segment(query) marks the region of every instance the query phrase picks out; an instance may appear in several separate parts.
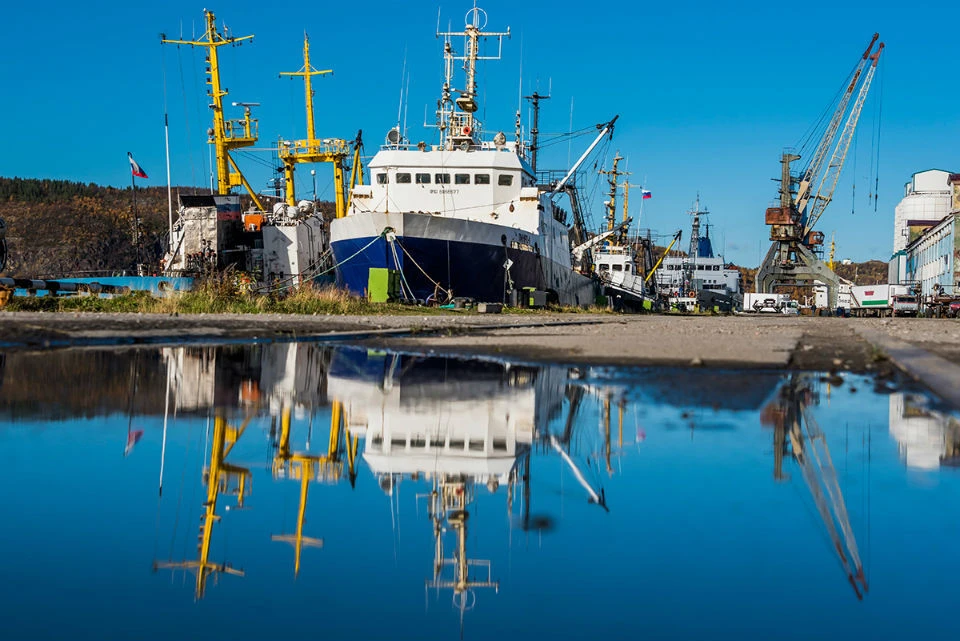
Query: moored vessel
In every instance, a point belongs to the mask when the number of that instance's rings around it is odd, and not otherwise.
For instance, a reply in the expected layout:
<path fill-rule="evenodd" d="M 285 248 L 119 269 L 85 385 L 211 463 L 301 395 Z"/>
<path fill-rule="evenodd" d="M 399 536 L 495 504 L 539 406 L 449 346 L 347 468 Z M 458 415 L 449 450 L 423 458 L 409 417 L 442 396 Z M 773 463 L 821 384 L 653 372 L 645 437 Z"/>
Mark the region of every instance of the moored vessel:
<path fill-rule="evenodd" d="M 441 303 L 457 296 L 492 302 L 511 302 L 525 287 L 546 292 L 546 300 L 560 304 L 585 306 L 595 303 L 596 281 L 587 273 L 576 270 L 571 255 L 571 237 L 578 222 L 556 203 L 560 195 L 569 193 L 566 179 L 551 185 L 539 184 L 522 138 L 518 115 L 515 138 L 509 141 L 503 130 L 487 137 L 478 112 L 477 61 L 499 58 L 505 32 L 485 32 L 486 12 L 475 7 L 468 12 L 464 31 L 437 33 L 444 38 L 445 76 L 437 112 L 439 144 L 412 143 L 404 138 L 399 127 L 391 130 L 384 145 L 368 165 L 372 184 L 354 187 L 346 215 L 331 222 L 331 247 L 337 266 L 338 283 L 356 294 L 366 294 L 373 270 L 391 270 L 398 278 L 399 298 Z M 464 63 L 465 89 L 453 88 L 455 62 Z M 499 50 L 493 55 L 480 55 L 481 40 L 496 38 Z M 454 51 L 453 37 L 464 38 L 464 52 Z M 600 127 L 598 140 L 612 131 L 612 122 Z"/>

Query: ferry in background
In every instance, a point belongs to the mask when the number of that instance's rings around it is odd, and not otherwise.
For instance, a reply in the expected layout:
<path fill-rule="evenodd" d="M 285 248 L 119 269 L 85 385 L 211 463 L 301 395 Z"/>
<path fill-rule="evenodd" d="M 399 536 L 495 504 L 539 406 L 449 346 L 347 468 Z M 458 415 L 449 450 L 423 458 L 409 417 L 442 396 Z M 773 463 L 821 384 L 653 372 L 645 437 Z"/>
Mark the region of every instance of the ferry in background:
<path fill-rule="evenodd" d="M 503 39 L 511 32 L 486 32 L 487 13 L 476 7 L 467 12 L 464 31 L 437 33 L 444 38 L 445 77 L 437 110 L 438 144 L 415 143 L 405 140 L 399 127 L 391 129 L 384 144 L 369 164 L 371 184 L 354 186 L 346 215 L 330 223 L 331 248 L 337 265 L 338 284 L 361 296 L 367 292 L 375 270 L 389 270 L 402 299 L 441 303 L 461 296 L 487 302 L 508 302 L 526 287 L 545 292 L 548 301 L 565 305 L 588 306 L 596 301 L 596 282 L 587 271 L 577 270 L 571 255 L 572 238 L 583 238 L 579 215 L 571 217 L 555 202 L 562 193 L 570 196 L 569 180 L 599 140 L 612 133 L 613 121 L 601 127 L 597 139 L 564 179 L 548 186 L 537 183 L 533 144 L 529 149 L 523 142 L 518 114 L 514 141 L 501 131 L 487 139 L 478 114 L 477 60 L 499 59 Z M 480 40 L 494 37 L 499 45 L 496 53 L 480 56 Z M 465 89 L 453 88 L 455 63 L 463 62 Z M 454 51 L 452 37 L 464 37 L 464 52 Z"/>
<path fill-rule="evenodd" d="M 695 207 L 689 213 L 692 217 L 692 224 L 689 250 L 686 256 L 666 256 L 656 274 L 658 290 L 661 295 L 668 298 L 672 307 L 679 307 L 691 312 L 698 306 L 702 308 L 724 307 L 729 311 L 741 309 L 743 305 L 743 283 L 740 271 L 727 265 L 723 256 L 715 253 L 709 233 L 709 226 L 704 219 L 710 213 L 701 207 L 698 195 Z M 704 236 L 700 234 L 701 224 L 704 228 Z"/>

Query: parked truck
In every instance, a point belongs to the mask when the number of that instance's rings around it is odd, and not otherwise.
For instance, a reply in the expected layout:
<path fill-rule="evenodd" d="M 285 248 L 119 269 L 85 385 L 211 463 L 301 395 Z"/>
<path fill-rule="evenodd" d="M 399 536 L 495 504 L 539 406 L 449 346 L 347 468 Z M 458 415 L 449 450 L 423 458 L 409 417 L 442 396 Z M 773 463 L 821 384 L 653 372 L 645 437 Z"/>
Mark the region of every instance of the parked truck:
<path fill-rule="evenodd" d="M 918 297 L 911 292 L 908 285 L 892 284 L 876 284 L 878 285 L 854 286 L 851 292 L 851 308 L 855 316 L 916 316 L 918 311 Z"/>
<path fill-rule="evenodd" d="M 782 294 L 760 293 L 749 292 L 744 294 L 743 307 L 743 313 L 781 314 L 794 315 L 799 314 L 799 308 L 798 303 L 790 298 L 789 294 Z"/>

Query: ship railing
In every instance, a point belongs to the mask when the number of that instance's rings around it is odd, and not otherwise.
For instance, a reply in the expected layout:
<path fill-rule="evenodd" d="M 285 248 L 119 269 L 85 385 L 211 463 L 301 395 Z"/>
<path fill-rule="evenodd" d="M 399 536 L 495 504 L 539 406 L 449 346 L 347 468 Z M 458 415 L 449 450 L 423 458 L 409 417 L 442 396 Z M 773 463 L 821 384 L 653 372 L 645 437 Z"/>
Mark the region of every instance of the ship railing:
<path fill-rule="evenodd" d="M 326 138 L 328 139 L 286 141 L 281 139 L 278 146 L 279 156 L 283 159 L 303 156 L 318 157 L 325 156 L 329 157 L 338 156 L 347 156 L 350 152 L 350 145 L 346 140 L 340 139 Z"/>
<path fill-rule="evenodd" d="M 538 185 L 552 187 L 561 181 L 567 175 L 567 170 L 537 170 L 537 181 Z M 578 187 L 580 172 L 576 172 L 566 183 L 567 186 L 571 186 L 576 189 Z"/>
<path fill-rule="evenodd" d="M 231 120 L 225 120 L 224 124 L 225 128 L 225 139 L 233 141 L 257 141 L 259 133 L 259 124 L 257 119 L 235 119 Z"/>

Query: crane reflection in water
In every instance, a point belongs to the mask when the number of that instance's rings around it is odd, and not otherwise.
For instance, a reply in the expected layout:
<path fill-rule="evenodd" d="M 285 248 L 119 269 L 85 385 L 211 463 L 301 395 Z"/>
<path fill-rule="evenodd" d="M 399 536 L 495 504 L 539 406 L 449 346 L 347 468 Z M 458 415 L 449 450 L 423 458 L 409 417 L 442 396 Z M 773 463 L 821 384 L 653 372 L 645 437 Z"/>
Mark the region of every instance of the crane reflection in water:
<path fill-rule="evenodd" d="M 114 446 L 140 428 L 145 433 L 123 459 L 127 468 L 156 469 L 144 457 L 159 449 L 162 489 L 158 509 L 158 541 L 170 538 L 170 550 L 154 550 L 153 567 L 162 575 L 193 577 L 191 596 L 200 601 L 219 585 L 230 598 L 255 593 L 281 576 L 264 576 L 264 563 L 281 566 L 286 576 L 312 585 L 344 556 L 356 553 L 360 535 L 376 542 L 363 556 L 382 560 L 393 523 L 394 557 L 414 559 L 422 574 L 409 567 L 390 579 L 425 593 L 430 614 L 450 608 L 462 626 L 501 609 L 502 595 L 530 578 L 511 575 L 511 549 L 523 547 L 523 565 L 546 563 L 569 534 L 611 531 L 632 539 L 648 535 L 642 517 L 623 516 L 670 508 L 672 479 L 684 474 L 715 474 L 716 447 L 735 447 L 767 459 L 753 441 L 773 442 L 773 481 L 804 489 L 779 507 L 805 553 L 826 564 L 835 558 L 857 598 L 867 595 L 869 533 L 860 523 L 857 503 L 849 514 L 847 499 L 865 486 L 834 465 L 850 458 L 850 444 L 820 399 L 831 388 L 812 373 L 751 372 L 734 378 L 703 370 L 545 366 L 496 361 L 474 361 L 304 343 L 220 347 L 178 347 L 107 355 L 62 353 L 63 366 L 53 365 L 59 388 L 77 391 L 54 406 L 58 415 L 72 415 L 66 400 L 75 398 L 80 412 L 111 412 L 123 418 Z M 910 467 L 949 466 L 957 457 L 957 422 L 914 393 L 890 390 L 890 429 Z M 4 378 L 3 403 L 12 408 L 35 367 L 28 357 L 16 354 L 5 360 L 20 376 Z M 687 499 L 691 519 L 720 497 L 705 486 Z M 94 379 L 85 368 L 104 369 L 115 381 L 98 398 L 85 386 Z M 418 516 L 413 534 L 400 541 L 400 512 L 415 506 Z M 810 533 L 820 531 L 831 543 L 827 552 Z M 773 431 L 770 441 L 757 430 L 758 422 Z M 756 486 L 734 501 L 752 500 Z M 164 438 L 154 431 L 163 415 Z M 264 517 L 281 519 L 266 528 Z M 600 551 L 578 550 L 584 558 Z"/>

